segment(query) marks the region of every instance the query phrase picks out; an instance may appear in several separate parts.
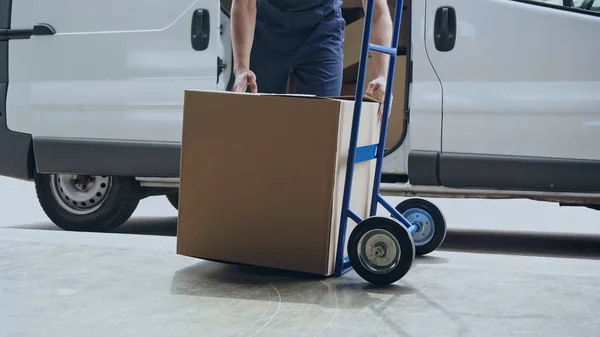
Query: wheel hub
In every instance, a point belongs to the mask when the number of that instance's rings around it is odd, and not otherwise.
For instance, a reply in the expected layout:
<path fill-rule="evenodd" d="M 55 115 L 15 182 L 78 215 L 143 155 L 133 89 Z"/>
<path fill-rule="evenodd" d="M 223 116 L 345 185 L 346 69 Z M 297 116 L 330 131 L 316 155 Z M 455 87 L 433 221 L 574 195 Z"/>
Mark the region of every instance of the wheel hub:
<path fill-rule="evenodd" d="M 414 231 L 413 238 L 415 245 L 419 246 L 427 244 L 434 237 L 435 231 L 434 221 L 431 215 L 426 211 L 421 209 L 413 208 L 414 209 L 409 209 L 402 214 L 407 219 L 409 223 L 417 225 L 418 227 L 417 231 Z"/>
<path fill-rule="evenodd" d="M 94 177 L 77 175 L 76 174 L 72 180 L 73 185 L 77 188 L 77 190 L 81 192 L 86 192 L 91 183 L 92 185 L 96 177 Z"/>
<path fill-rule="evenodd" d="M 386 230 L 380 229 L 373 229 L 364 234 L 359 241 L 358 246 L 358 255 L 362 265 L 373 273 L 382 274 L 386 273 L 393 269 L 399 263 L 401 255 L 398 242 L 394 236 Z"/>
<path fill-rule="evenodd" d="M 59 203 L 61 207 L 71 213 L 80 215 L 92 213 L 104 203 L 112 185 L 112 177 L 104 176 L 74 175 L 67 174 L 51 175 L 51 189 L 55 198 Z"/>
<path fill-rule="evenodd" d="M 386 248 L 384 244 L 379 243 L 374 247 L 373 248 L 373 254 L 376 256 L 374 257 L 380 258 L 384 257 L 386 254 Z"/>

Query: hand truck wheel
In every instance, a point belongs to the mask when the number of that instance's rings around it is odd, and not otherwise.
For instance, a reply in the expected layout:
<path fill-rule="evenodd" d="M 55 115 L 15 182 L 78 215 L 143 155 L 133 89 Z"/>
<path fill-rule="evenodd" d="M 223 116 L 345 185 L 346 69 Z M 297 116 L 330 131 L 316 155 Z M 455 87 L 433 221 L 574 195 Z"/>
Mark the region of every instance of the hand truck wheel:
<path fill-rule="evenodd" d="M 414 240 L 417 256 L 427 255 L 437 249 L 443 242 L 446 236 L 447 230 L 446 221 L 440 209 L 430 202 L 426 200 L 418 198 L 412 198 L 401 202 L 394 208 L 401 214 L 412 224 L 419 224 L 419 229 L 412 235 Z"/>
<path fill-rule="evenodd" d="M 394 218 L 375 216 L 364 220 L 356 226 L 349 237 L 348 246 L 348 254 L 351 265 L 358 275 L 367 281 L 374 284 L 391 284 L 402 278 L 409 270 L 415 257 L 415 246 L 411 234 L 403 224 Z"/>

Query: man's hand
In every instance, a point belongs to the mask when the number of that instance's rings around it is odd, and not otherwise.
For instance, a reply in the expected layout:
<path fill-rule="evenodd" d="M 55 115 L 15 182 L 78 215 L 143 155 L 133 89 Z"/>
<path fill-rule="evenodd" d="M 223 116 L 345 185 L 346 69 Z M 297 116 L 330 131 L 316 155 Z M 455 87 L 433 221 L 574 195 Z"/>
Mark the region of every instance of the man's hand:
<path fill-rule="evenodd" d="M 242 70 L 236 74 L 235 79 L 235 83 L 233 89 L 234 92 L 245 92 L 249 86 L 253 93 L 257 93 L 257 89 L 256 76 L 251 70 Z"/>
<path fill-rule="evenodd" d="M 371 41 L 372 43 L 389 47 L 392 39 L 393 25 L 388 5 L 386 0 L 374 0 L 373 17 L 371 35 Z M 381 53 L 369 53 L 372 57 L 375 68 L 378 78 L 369 83 L 366 94 L 383 103 L 386 87 L 386 78 L 388 70 L 389 60 L 389 55 Z M 383 110 L 383 104 L 380 104 L 378 117 L 381 122 Z M 366 13 L 366 8 L 367 0 L 362 0 L 363 9 Z M 391 105 L 391 97 L 390 102 Z"/>
<path fill-rule="evenodd" d="M 255 29 L 257 7 L 256 9 L 257 0 L 233 0 L 231 10 L 231 34 L 233 53 L 233 58 L 235 81 L 233 91 L 238 92 L 245 92 L 249 85 L 253 93 L 257 92 L 256 76 L 250 69 L 250 57 Z"/>
<path fill-rule="evenodd" d="M 374 98 L 380 102 L 378 114 L 378 121 L 381 121 L 383 113 L 383 105 L 385 96 L 386 88 L 386 77 L 378 77 L 369 83 L 365 95 Z M 393 95 L 390 95 L 390 108 L 393 99 Z"/>

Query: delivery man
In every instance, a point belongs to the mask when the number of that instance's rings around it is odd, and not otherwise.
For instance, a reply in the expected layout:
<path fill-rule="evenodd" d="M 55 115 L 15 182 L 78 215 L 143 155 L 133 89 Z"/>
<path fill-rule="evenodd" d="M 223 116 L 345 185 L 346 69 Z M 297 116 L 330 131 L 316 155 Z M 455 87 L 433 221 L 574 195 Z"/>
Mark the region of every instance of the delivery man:
<path fill-rule="evenodd" d="M 343 47 L 345 22 L 341 14 L 341 0 L 233 0 L 231 12 L 231 33 L 234 57 L 234 72 L 235 78 L 234 91 L 243 92 L 249 89 L 253 92 L 274 93 L 287 93 L 289 75 L 294 75 L 298 93 L 322 96 L 339 96 L 341 91 L 343 66 Z M 386 0 L 374 0 L 371 42 L 379 45 L 390 46 L 393 26 Z M 373 52 L 372 57 L 378 77 L 368 84 L 366 94 L 380 101 L 384 98 L 389 55 Z M 361 0 L 364 9 L 366 12 L 366 0 Z"/>

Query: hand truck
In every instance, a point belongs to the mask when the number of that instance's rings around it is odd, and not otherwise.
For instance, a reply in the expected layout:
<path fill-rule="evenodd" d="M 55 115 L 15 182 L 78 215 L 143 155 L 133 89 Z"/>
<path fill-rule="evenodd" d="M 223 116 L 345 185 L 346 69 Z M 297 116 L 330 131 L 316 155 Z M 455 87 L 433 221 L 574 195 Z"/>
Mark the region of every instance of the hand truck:
<path fill-rule="evenodd" d="M 420 199 L 410 199 L 394 208 L 384 200 L 380 193 L 380 185 L 393 82 L 403 7 L 403 0 L 397 0 L 395 14 L 391 48 L 370 43 L 370 39 L 374 4 L 374 0 L 367 0 L 367 5 L 364 22 L 361 52 L 359 63 L 353 115 L 342 205 L 341 218 L 336 254 L 335 276 L 340 276 L 353 269 L 366 281 L 376 284 L 391 284 L 402 278 L 410 269 L 416 254 L 421 255 L 428 253 L 439 247 L 446 234 L 445 220 L 437 208 L 427 201 Z M 357 147 L 358 136 L 368 56 L 369 50 L 390 55 L 381 123 L 381 129 L 378 144 Z M 376 166 L 369 217 L 364 220 L 350 209 L 350 197 L 355 163 L 376 159 Z M 353 220 L 357 225 L 353 230 L 348 240 L 348 257 L 344 253 L 348 219 Z M 391 213 L 391 217 L 376 216 L 378 203 Z"/>

